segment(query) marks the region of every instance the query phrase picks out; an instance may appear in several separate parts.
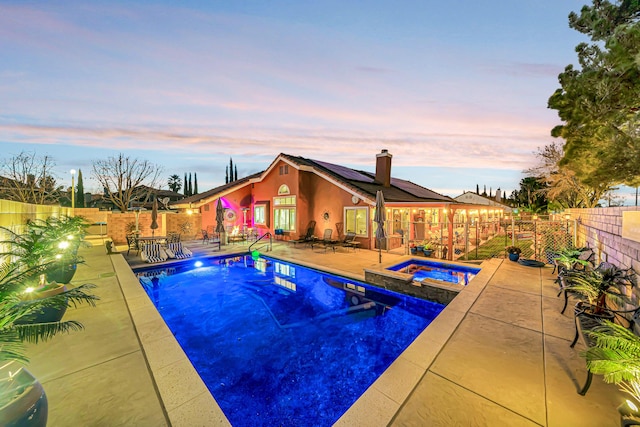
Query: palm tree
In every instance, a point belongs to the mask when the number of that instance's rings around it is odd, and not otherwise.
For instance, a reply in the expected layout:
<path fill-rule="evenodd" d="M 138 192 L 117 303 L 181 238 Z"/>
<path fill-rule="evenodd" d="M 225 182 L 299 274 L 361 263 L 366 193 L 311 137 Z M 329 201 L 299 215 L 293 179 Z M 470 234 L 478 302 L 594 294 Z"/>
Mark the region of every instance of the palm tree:
<path fill-rule="evenodd" d="M 181 179 L 178 175 L 174 174 L 169 177 L 168 181 L 168 185 L 170 189 L 174 192 L 178 193 L 182 187 Z"/>

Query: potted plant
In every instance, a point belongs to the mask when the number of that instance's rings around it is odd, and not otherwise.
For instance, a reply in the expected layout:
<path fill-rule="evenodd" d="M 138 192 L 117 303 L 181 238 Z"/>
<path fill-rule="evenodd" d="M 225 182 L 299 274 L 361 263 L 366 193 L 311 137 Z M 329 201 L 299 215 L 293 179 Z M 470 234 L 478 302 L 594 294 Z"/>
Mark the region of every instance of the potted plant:
<path fill-rule="evenodd" d="M 423 247 L 423 252 L 426 257 L 430 257 L 432 254 L 433 250 L 433 246 L 430 242 L 426 242 Z"/>
<path fill-rule="evenodd" d="M 410 245 L 410 252 L 412 255 L 416 255 L 417 253 L 417 248 L 415 243 L 413 242 L 411 242 Z"/>
<path fill-rule="evenodd" d="M 508 254 L 509 259 L 512 261 L 517 262 L 522 251 L 520 247 L 516 246 L 507 246 L 505 249 Z"/>
<path fill-rule="evenodd" d="M 78 249 L 82 246 L 88 246 L 84 239 L 89 224 L 81 217 L 52 217 L 45 220 L 27 221 L 22 232 L 18 232 L 6 227 L 0 227 L 0 231 L 6 237 L 0 242 L 6 249 L 0 255 L 14 259 L 19 258 L 23 264 L 30 267 L 41 266 L 48 282 L 54 281 L 58 283 L 67 284 L 71 281 L 76 270 L 77 264 L 83 262 L 82 258 L 78 256 Z M 40 278 L 38 285 L 42 285 Z"/>
<path fill-rule="evenodd" d="M 590 270 L 566 270 L 562 276 L 564 287 L 567 291 L 579 294 L 586 299 L 586 304 L 580 302 L 576 307 L 582 310 L 586 310 L 590 313 L 597 315 L 607 311 L 607 302 L 609 301 L 617 306 L 621 306 L 630 302 L 630 298 L 627 295 L 625 288 L 635 286 L 636 282 L 635 273 L 632 269 L 621 269 L 614 265 L 609 263 L 601 263 L 596 269 Z"/>
<path fill-rule="evenodd" d="M 605 382 L 619 385 L 621 390 L 629 394 L 635 402 L 624 402 L 618 409 L 622 418 L 632 417 L 637 420 L 640 416 L 637 407 L 640 403 L 640 338 L 633 331 L 611 321 L 604 320 L 601 326 L 596 327 L 587 333 L 593 345 L 580 354 L 586 359 L 587 368 L 591 373 L 602 375 Z"/>
<path fill-rule="evenodd" d="M 78 256 L 78 251 L 81 246 L 89 246 L 85 240 L 89 224 L 85 219 L 79 216 L 75 217 L 61 216 L 63 217 L 53 217 L 33 226 L 40 227 L 50 240 L 54 246 L 58 248 L 58 253 L 55 255 L 56 261 L 52 267 L 47 273 L 47 280 L 59 283 L 68 284 L 75 274 L 78 264 L 83 262 L 82 258 Z"/>
<path fill-rule="evenodd" d="M 565 271 L 571 269 L 583 269 L 590 264 L 589 258 L 593 257 L 593 251 L 588 248 L 578 249 L 570 248 L 566 248 L 559 251 L 556 255 L 553 261 L 558 268 L 558 274 L 561 274 Z"/>
<path fill-rule="evenodd" d="M 82 329 L 82 324 L 72 320 L 38 323 L 33 316 L 47 308 L 65 306 L 70 302 L 86 302 L 93 306 L 98 298 L 85 292 L 94 285 L 86 284 L 61 294 L 32 299 L 25 298 L 25 292 L 34 279 L 41 277 L 46 265 L 28 266 L 22 258 L 18 257 L 10 260 L 6 258 L 0 269 L 0 419 L 4 425 L 19 426 L 25 425 L 41 427 L 46 426 L 48 404 L 45 393 L 40 383 L 19 363 L 28 363 L 23 342 L 35 343 L 46 340 L 59 333 Z"/>

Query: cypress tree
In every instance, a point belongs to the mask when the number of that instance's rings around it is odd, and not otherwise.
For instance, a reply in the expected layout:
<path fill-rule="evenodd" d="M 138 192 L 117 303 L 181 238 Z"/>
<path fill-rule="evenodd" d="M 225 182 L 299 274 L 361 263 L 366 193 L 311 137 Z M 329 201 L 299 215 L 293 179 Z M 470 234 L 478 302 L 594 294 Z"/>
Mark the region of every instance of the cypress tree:
<path fill-rule="evenodd" d="M 76 195 L 76 207 L 84 208 L 85 206 L 84 190 L 83 183 L 83 179 L 81 170 L 79 168 L 78 173 L 78 181 Z"/>
<path fill-rule="evenodd" d="M 188 191 L 187 179 L 187 175 L 185 172 L 184 177 L 184 185 L 183 190 L 184 188 L 183 194 L 187 197 L 189 196 Z"/>
<path fill-rule="evenodd" d="M 229 170 L 230 178 L 230 182 L 234 181 L 233 180 L 233 162 L 231 157 L 230 159 Z"/>
<path fill-rule="evenodd" d="M 480 195 L 478 194 L 480 194 L 479 190 L 479 186 L 477 183 L 476 188 L 476 194 Z"/>
<path fill-rule="evenodd" d="M 229 171 L 228 166 L 226 166 L 225 171 L 225 184 L 228 184 L 229 182 Z"/>
<path fill-rule="evenodd" d="M 237 164 L 235 167 L 235 171 L 234 180 L 237 180 L 238 179 L 237 168 Z"/>
<path fill-rule="evenodd" d="M 190 172 L 189 174 L 189 179 L 188 183 L 189 187 L 189 196 L 193 195 L 193 193 L 192 188 L 193 190 L 192 183 L 192 177 Z"/>
<path fill-rule="evenodd" d="M 194 173 L 194 194 L 198 194 L 197 176 L 197 173 Z"/>

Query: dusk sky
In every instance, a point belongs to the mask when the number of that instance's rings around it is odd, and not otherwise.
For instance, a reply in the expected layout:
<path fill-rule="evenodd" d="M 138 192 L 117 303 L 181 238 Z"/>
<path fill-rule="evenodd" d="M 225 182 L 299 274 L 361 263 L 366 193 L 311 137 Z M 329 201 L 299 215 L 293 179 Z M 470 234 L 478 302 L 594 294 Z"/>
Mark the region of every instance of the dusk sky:
<path fill-rule="evenodd" d="M 3 160 L 25 150 L 54 157 L 60 183 L 70 185 L 69 169 L 82 169 L 85 188 L 98 191 L 97 183 L 90 179 L 92 161 L 121 153 L 161 165 L 164 176 L 196 172 L 200 192 L 224 183 L 225 167 L 232 156 L 240 177 L 265 169 L 280 152 L 374 171 L 376 153 L 385 148 L 393 155 L 392 174 L 451 196 L 485 186 L 510 192 L 518 186 L 523 170 L 534 165 L 536 149 L 552 142 L 549 130 L 560 122 L 555 111 L 547 108 L 548 98 L 558 86 L 557 75 L 570 63 L 577 64 L 575 46 L 587 38 L 568 27 L 568 14 L 592 2 L 572 0 L 422 1 L 259 1 L 101 2 L 45 1 L 0 1 L 0 141 Z"/>

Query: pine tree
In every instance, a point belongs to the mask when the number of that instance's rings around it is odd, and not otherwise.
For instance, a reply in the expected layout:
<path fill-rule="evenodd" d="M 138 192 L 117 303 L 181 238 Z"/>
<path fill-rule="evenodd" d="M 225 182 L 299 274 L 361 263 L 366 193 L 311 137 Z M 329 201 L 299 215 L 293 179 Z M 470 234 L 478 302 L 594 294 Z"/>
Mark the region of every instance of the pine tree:
<path fill-rule="evenodd" d="M 198 194 L 197 176 L 197 173 L 194 173 L 194 194 Z"/>
<path fill-rule="evenodd" d="M 187 175 L 185 172 L 184 177 L 184 190 L 183 194 L 187 197 L 189 196 L 189 191 L 187 183 Z"/>
<path fill-rule="evenodd" d="M 85 205 L 84 190 L 83 183 L 83 179 L 81 170 L 79 170 L 78 173 L 78 181 L 76 195 L 76 204 L 75 202 L 76 207 L 82 208 L 86 207 Z"/>
<path fill-rule="evenodd" d="M 234 180 L 237 181 L 238 177 L 237 168 L 237 164 L 235 167 L 235 171 Z"/>

